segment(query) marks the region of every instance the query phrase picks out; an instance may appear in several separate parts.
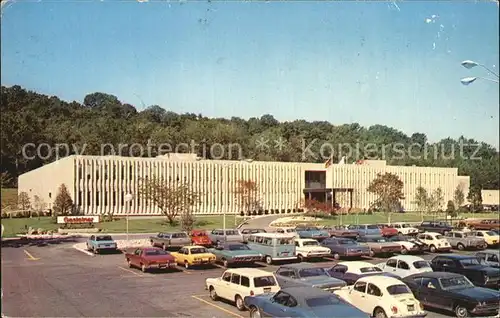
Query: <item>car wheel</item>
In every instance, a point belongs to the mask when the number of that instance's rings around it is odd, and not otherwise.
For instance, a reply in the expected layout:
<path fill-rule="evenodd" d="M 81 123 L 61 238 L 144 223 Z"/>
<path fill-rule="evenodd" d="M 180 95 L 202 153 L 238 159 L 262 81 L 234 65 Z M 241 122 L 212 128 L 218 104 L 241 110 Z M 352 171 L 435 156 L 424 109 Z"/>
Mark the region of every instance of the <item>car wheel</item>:
<path fill-rule="evenodd" d="M 145 264 L 141 264 L 141 271 L 145 273 L 146 271 L 147 273 L 147 268 Z"/>
<path fill-rule="evenodd" d="M 298 254 L 297 257 L 298 262 L 303 262 L 304 260 L 303 256 L 300 254 Z"/>
<path fill-rule="evenodd" d="M 271 265 L 272 265 L 272 263 L 273 261 L 271 256 L 266 256 L 265 260 L 266 262 L 266 264 Z"/>
<path fill-rule="evenodd" d="M 431 253 L 435 253 L 436 251 L 436 247 L 434 245 L 430 245 L 429 249 Z"/>
<path fill-rule="evenodd" d="M 457 249 L 460 250 L 464 250 L 465 248 L 465 247 L 462 243 L 458 243 L 457 245 Z"/>
<path fill-rule="evenodd" d="M 93 252 L 94 254 L 98 254 L 99 253 L 98 249 L 94 248 L 93 247 Z"/>
<path fill-rule="evenodd" d="M 457 305 L 455 309 L 455 313 L 457 318 L 464 318 L 469 316 L 469 314 L 466 308 L 459 305 Z"/>
<path fill-rule="evenodd" d="M 482 249 L 487 249 L 488 248 L 488 244 L 486 243 L 485 242 L 482 246 Z"/>
<path fill-rule="evenodd" d="M 184 267 L 187 269 L 189 269 L 190 266 L 188 262 L 186 260 L 184 263 Z"/>
<path fill-rule="evenodd" d="M 240 295 L 237 295 L 235 298 L 235 302 L 236 306 L 239 311 L 244 311 L 246 309 L 244 304 L 243 300 Z"/>
<path fill-rule="evenodd" d="M 377 318 L 387 318 L 387 316 L 384 310 L 380 308 L 376 308 L 374 312 L 374 317 Z"/>
<path fill-rule="evenodd" d="M 333 257 L 335 260 L 339 260 L 340 259 L 340 255 L 337 253 L 335 253 L 334 252 Z"/>
<path fill-rule="evenodd" d="M 374 257 L 375 255 L 374 251 L 370 249 L 369 254 L 370 257 Z"/>
<path fill-rule="evenodd" d="M 162 248 L 165 252 L 167 249 L 165 244 L 162 244 Z"/>
<path fill-rule="evenodd" d="M 230 267 L 229 266 L 229 263 L 226 259 L 222 259 L 223 266 L 226 268 Z"/>
<path fill-rule="evenodd" d="M 404 255 L 408 254 L 408 251 L 404 246 L 401 250 L 401 254 Z"/>
<path fill-rule="evenodd" d="M 132 264 L 130 259 L 127 259 L 128 267 L 131 268 L 132 268 Z"/>
<path fill-rule="evenodd" d="M 219 297 L 216 292 L 214 288 L 214 287 L 211 286 L 209 290 L 210 296 L 210 298 L 214 301 L 218 301 L 219 299 Z"/>
<path fill-rule="evenodd" d="M 261 318 L 260 310 L 257 307 L 253 306 L 251 307 L 250 308 L 250 318 Z"/>

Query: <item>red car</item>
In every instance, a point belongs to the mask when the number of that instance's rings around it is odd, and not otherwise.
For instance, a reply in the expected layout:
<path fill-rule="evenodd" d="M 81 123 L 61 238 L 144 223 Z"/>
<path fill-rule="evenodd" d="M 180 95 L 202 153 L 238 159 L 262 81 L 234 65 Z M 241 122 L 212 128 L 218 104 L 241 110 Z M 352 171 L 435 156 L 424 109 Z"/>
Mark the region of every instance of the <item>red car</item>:
<path fill-rule="evenodd" d="M 207 233 L 203 230 L 193 230 L 191 233 L 191 240 L 193 245 L 197 245 L 206 247 L 210 247 L 212 244 L 212 243 Z"/>
<path fill-rule="evenodd" d="M 398 230 L 386 224 L 379 224 L 378 227 L 380 228 L 382 235 L 382 236 L 387 237 L 398 235 Z"/>
<path fill-rule="evenodd" d="M 130 268 L 134 267 L 139 268 L 144 272 L 146 272 L 151 269 L 164 269 L 175 268 L 176 264 L 175 258 L 168 252 L 162 249 L 153 247 L 148 247 L 146 248 L 137 248 L 132 252 L 128 252 L 125 254 L 126 260 Z"/>

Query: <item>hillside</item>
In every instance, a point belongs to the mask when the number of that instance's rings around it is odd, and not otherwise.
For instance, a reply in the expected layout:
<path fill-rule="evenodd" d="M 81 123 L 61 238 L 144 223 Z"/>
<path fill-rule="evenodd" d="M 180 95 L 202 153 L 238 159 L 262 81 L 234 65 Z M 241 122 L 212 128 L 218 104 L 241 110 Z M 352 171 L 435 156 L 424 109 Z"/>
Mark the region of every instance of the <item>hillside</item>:
<path fill-rule="evenodd" d="M 116 96 L 97 92 L 85 96 L 83 103 L 63 101 L 54 96 L 48 96 L 25 90 L 21 86 L 5 87 L 1 86 L 1 141 L 2 145 L 1 160 L 1 172 L 7 172 L 13 181 L 3 186 L 15 186 L 15 176 L 57 159 L 56 151 L 47 152 L 47 146 L 36 153 L 36 146 L 45 143 L 50 145 L 63 144 L 69 147 L 59 146 L 59 155 L 63 156 L 77 152 L 88 155 L 109 154 L 112 146 L 117 150 L 119 144 L 140 144 L 144 150 L 143 156 L 154 156 L 165 149 L 186 151 L 193 140 L 197 145 L 194 149 L 199 155 L 209 159 L 222 154 L 221 159 L 238 159 L 238 148 L 229 144 L 240 144 L 243 157 L 258 160 L 324 162 L 331 154 L 334 162 L 347 155 L 347 162 L 363 159 L 386 159 L 388 164 L 402 165 L 458 167 L 460 175 L 470 175 L 472 186 L 487 189 L 499 189 L 499 152 L 491 146 L 462 136 L 456 139 L 446 138 L 434 144 L 429 143 L 424 133 L 416 132 L 409 136 L 398 130 L 382 125 L 363 127 L 356 123 L 339 125 L 334 125 L 326 121 L 309 122 L 302 120 L 279 122 L 271 115 L 266 114 L 259 118 L 244 119 L 235 117 L 229 119 L 205 117 L 201 114 L 179 114 L 154 105 L 138 112 L 133 105 L 121 103 Z M 139 146 L 123 146 L 121 155 L 140 156 Z M 348 153 L 342 145 L 348 143 L 352 151 Z M 463 144 L 480 144 L 480 147 L 468 147 Z M 23 145 L 34 143 L 26 148 L 23 155 Z M 456 150 L 454 158 L 450 154 L 452 149 Z M 481 160 L 471 160 L 472 156 L 481 158 Z M 105 151 L 101 153 L 101 146 L 105 144 Z M 161 149 L 153 144 L 164 144 Z M 331 146 L 321 148 L 326 143 Z M 210 154 L 211 145 L 214 151 Z M 151 146 L 147 149 L 148 141 Z"/>

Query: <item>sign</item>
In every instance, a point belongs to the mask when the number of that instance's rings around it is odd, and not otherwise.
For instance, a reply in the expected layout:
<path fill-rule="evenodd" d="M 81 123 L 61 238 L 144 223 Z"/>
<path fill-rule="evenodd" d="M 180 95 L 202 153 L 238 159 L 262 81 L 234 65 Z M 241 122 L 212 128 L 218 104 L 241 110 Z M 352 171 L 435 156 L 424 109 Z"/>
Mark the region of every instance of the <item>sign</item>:
<path fill-rule="evenodd" d="M 58 216 L 57 219 L 57 223 L 60 224 L 75 224 L 94 223 L 99 223 L 99 216 Z"/>

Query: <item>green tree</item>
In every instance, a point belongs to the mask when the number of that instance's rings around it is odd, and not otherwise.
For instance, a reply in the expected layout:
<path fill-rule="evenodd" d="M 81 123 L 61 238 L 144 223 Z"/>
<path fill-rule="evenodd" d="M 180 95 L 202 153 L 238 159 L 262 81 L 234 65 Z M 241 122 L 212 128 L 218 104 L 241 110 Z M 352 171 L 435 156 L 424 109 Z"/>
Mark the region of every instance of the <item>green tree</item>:
<path fill-rule="evenodd" d="M 454 192 L 454 202 L 456 209 L 458 209 L 464 204 L 465 198 L 463 186 L 459 184 L 456 188 Z"/>
<path fill-rule="evenodd" d="M 420 186 L 416 188 L 416 191 L 414 203 L 416 204 L 418 209 L 421 216 L 421 221 L 425 220 L 424 219 L 424 213 L 429 213 L 430 201 L 429 195 L 426 189 L 421 186 Z"/>
<path fill-rule="evenodd" d="M 441 212 L 443 207 L 444 201 L 444 197 L 442 189 L 439 187 L 433 191 L 430 198 L 430 203 L 432 207 L 432 211 L 437 213 L 435 214 L 439 216 L 439 212 Z"/>
<path fill-rule="evenodd" d="M 404 200 L 403 188 L 404 184 L 397 175 L 391 173 L 387 173 L 383 174 L 379 173 L 376 178 L 372 181 L 366 191 L 373 193 L 378 196 L 378 198 L 375 203 L 375 205 L 381 208 L 386 215 L 388 224 L 391 222 L 391 217 L 392 213 L 397 211 L 401 204 L 400 200 Z"/>
<path fill-rule="evenodd" d="M 62 216 L 67 215 L 71 213 L 73 208 L 73 201 L 69 192 L 65 184 L 61 184 L 56 195 L 53 205 L 53 208 L 55 216 Z"/>
<path fill-rule="evenodd" d="M 456 217 L 456 210 L 454 202 L 451 200 L 449 200 L 447 204 L 447 208 L 446 209 L 447 215 L 451 216 L 452 217 Z"/>
<path fill-rule="evenodd" d="M 482 206 L 482 200 L 481 189 L 477 187 L 472 187 L 474 188 L 471 188 L 468 194 L 467 199 L 470 203 L 471 205 L 471 211 L 474 212 L 478 212 L 482 211 L 483 207 Z"/>
<path fill-rule="evenodd" d="M 28 193 L 23 191 L 24 192 L 20 192 L 18 196 L 18 206 L 23 212 L 26 211 L 31 211 L 31 201 L 29 196 Z"/>

